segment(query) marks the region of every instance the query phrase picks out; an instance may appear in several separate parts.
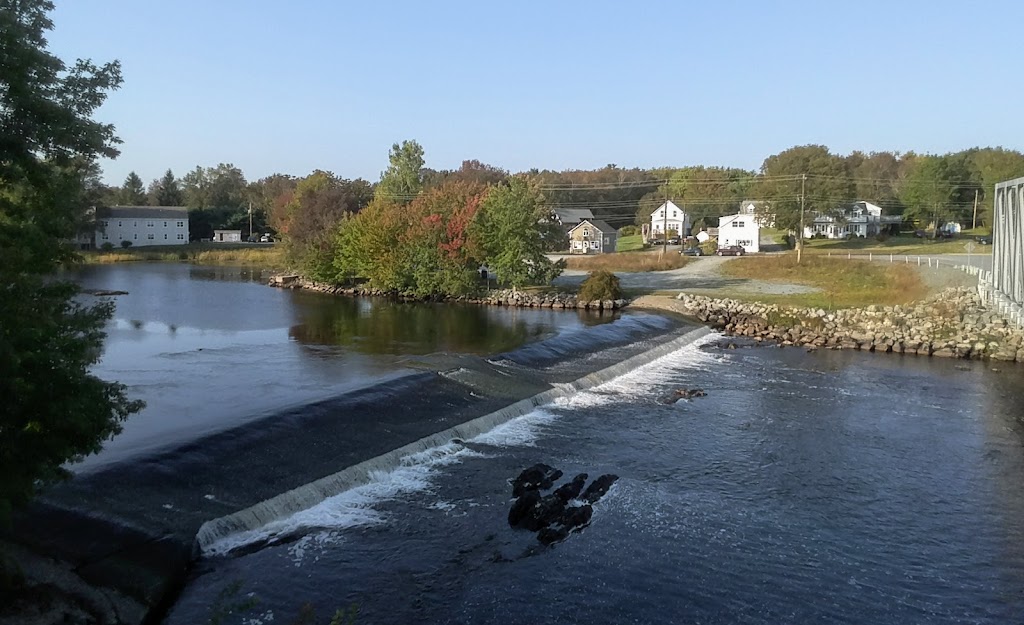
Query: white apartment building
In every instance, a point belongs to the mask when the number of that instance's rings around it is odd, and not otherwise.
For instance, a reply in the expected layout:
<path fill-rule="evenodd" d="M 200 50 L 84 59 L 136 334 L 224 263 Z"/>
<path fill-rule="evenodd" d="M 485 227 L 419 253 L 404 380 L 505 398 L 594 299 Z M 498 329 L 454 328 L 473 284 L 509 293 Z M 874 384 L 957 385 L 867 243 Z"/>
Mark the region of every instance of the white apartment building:
<path fill-rule="evenodd" d="M 121 247 L 124 241 L 129 241 L 133 247 L 161 245 L 186 245 L 189 241 L 189 226 L 187 209 L 183 207 L 117 206 L 97 210 L 95 244 L 98 249 L 108 242 L 115 247 Z"/>

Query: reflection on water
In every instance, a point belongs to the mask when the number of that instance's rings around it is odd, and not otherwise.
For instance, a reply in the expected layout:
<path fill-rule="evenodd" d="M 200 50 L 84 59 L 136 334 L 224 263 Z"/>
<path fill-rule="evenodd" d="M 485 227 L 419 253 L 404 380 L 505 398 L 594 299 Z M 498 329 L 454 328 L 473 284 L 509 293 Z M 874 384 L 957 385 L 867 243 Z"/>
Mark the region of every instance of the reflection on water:
<path fill-rule="evenodd" d="M 566 311 L 402 303 L 379 299 L 356 299 L 266 287 L 269 272 L 248 268 L 175 264 L 132 263 L 81 268 L 74 277 L 85 288 L 128 292 L 112 299 L 117 304 L 101 361 L 93 370 L 103 378 L 128 384 L 131 397 L 146 400 L 147 408 L 127 422 L 123 433 L 106 445 L 103 453 L 78 468 L 117 461 L 132 455 L 178 444 L 276 412 L 283 407 L 318 400 L 410 372 L 409 357 L 439 352 L 489 354 L 513 349 L 526 342 L 616 318 L 612 315 L 598 316 Z"/>
<path fill-rule="evenodd" d="M 510 350 L 526 342 L 544 338 L 563 328 L 610 321 L 613 317 L 594 313 L 485 307 L 472 305 L 411 303 L 376 299 L 335 298 L 329 301 L 315 295 L 296 298 L 302 322 L 291 327 L 288 335 L 303 344 L 345 346 L 363 353 L 419 355 L 437 352 L 456 352 L 476 354 L 487 354 Z"/>

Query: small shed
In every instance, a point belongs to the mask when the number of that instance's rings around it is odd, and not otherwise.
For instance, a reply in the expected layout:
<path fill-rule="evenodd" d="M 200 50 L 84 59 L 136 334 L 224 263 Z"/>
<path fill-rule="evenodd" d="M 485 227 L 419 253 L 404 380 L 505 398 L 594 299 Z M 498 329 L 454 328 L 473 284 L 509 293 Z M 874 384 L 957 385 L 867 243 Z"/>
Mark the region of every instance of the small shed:
<path fill-rule="evenodd" d="M 224 242 L 239 243 L 242 241 L 241 230 L 215 230 L 214 235 L 212 240 L 215 242 Z"/>
<path fill-rule="evenodd" d="M 570 254 L 591 254 L 612 253 L 616 252 L 617 238 L 617 230 L 601 220 L 593 220 L 585 219 L 569 231 L 570 247 Z"/>

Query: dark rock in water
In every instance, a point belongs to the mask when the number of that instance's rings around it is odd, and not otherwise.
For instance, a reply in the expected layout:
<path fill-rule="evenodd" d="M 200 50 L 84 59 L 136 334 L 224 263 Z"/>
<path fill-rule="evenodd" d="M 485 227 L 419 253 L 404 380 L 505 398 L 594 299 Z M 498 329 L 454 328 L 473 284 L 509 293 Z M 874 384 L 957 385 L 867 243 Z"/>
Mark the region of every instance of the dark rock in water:
<path fill-rule="evenodd" d="M 560 520 L 566 509 L 566 502 L 564 502 L 557 496 L 553 494 L 542 498 L 531 508 L 526 516 L 520 522 L 519 526 L 530 531 L 537 531 L 556 523 Z"/>
<path fill-rule="evenodd" d="M 110 296 L 127 295 L 128 291 L 116 290 L 92 289 L 82 289 L 82 293 L 97 296 Z"/>
<path fill-rule="evenodd" d="M 510 527 L 516 527 L 520 525 L 540 500 L 541 496 L 539 492 L 535 490 L 530 490 L 525 492 L 515 500 L 509 512 L 508 520 Z"/>
<path fill-rule="evenodd" d="M 668 396 L 663 399 L 664 403 L 674 403 L 682 399 L 690 400 L 690 399 L 698 397 L 704 397 L 708 394 L 702 389 L 696 388 L 698 389 L 678 389 Z"/>
<path fill-rule="evenodd" d="M 546 496 L 540 492 L 551 488 L 562 472 L 543 464 L 537 464 L 523 471 L 513 482 L 514 501 L 509 511 L 508 520 L 511 527 L 537 532 L 538 541 L 546 546 L 565 540 L 569 535 L 589 525 L 593 514 L 593 504 L 603 497 L 619 477 L 611 474 L 603 475 L 595 480 L 584 490 L 588 474 L 581 473 Z"/>
<path fill-rule="evenodd" d="M 578 531 L 589 525 L 594 511 L 590 504 L 579 506 L 572 506 L 565 509 L 556 523 L 539 531 L 537 537 L 542 544 L 549 545 L 567 538 L 570 533 Z"/>
<path fill-rule="evenodd" d="M 594 480 L 586 489 L 580 498 L 580 500 L 590 504 L 596 503 L 605 495 L 613 484 L 619 479 L 617 475 L 605 474 Z"/>
<path fill-rule="evenodd" d="M 553 492 L 553 496 L 558 497 L 562 502 L 567 504 L 569 501 L 578 497 L 584 488 L 588 475 L 584 472 L 574 477 L 570 482 L 563 485 L 558 488 Z"/>
<path fill-rule="evenodd" d="M 539 463 L 524 470 L 513 482 L 513 497 L 519 497 L 525 492 L 531 490 L 546 490 L 552 487 L 555 481 L 563 475 L 561 471 L 542 463 Z"/>

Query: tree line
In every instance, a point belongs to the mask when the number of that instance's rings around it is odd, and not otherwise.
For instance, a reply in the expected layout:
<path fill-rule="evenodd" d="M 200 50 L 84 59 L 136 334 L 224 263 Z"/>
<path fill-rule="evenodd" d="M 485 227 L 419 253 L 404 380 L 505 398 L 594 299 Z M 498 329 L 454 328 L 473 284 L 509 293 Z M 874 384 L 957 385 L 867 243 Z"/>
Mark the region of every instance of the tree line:
<path fill-rule="evenodd" d="M 730 167 L 698 166 L 625 169 L 613 164 L 594 170 L 533 170 L 514 174 L 537 190 L 537 201 L 547 208 L 589 208 L 595 216 L 617 226 L 646 223 L 655 208 L 668 199 L 685 208 L 695 227 L 716 225 L 718 217 L 734 213 L 743 200 L 759 200 L 769 203 L 779 228 L 797 229 L 802 198 L 806 211 L 828 212 L 855 201 L 867 200 L 915 225 L 956 220 L 965 226 L 990 226 L 991 192 L 998 181 L 1024 176 L 1024 153 L 1001 148 L 975 148 L 942 155 L 886 152 L 835 154 L 823 145 L 795 146 L 766 158 L 759 171 Z M 190 209 L 190 230 L 195 240 L 211 237 L 214 229 L 239 229 L 247 236 L 269 231 L 306 240 L 344 215 L 356 214 L 377 194 L 410 201 L 415 195 L 414 189 L 427 190 L 455 181 L 493 186 L 513 176 L 504 169 L 468 159 L 456 170 L 436 170 L 423 166 L 423 148 L 414 141 L 406 141 L 391 158 L 407 163 L 419 163 L 419 169 L 401 167 L 403 179 L 390 175 L 375 183 L 361 179 L 348 179 L 320 169 L 303 178 L 278 173 L 250 182 L 239 168 L 229 163 L 196 168 L 178 179 L 170 169 L 147 185 L 132 171 L 120 188 L 93 184 L 99 205 L 181 205 Z"/>

